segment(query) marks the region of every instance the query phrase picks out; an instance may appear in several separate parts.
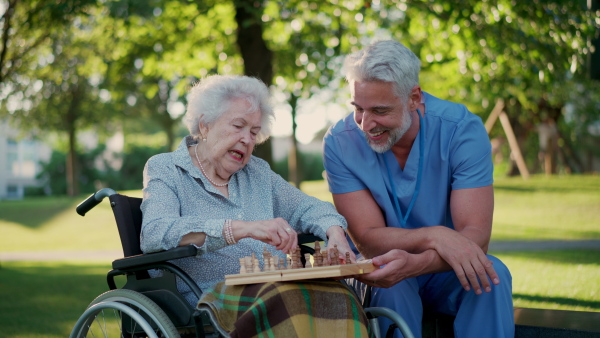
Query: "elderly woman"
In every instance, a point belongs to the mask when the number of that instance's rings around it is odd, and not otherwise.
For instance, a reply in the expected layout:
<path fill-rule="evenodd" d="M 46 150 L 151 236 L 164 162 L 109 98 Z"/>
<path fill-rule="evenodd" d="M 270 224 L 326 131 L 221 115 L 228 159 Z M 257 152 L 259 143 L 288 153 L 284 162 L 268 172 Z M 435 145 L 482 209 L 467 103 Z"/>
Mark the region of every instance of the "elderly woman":
<path fill-rule="evenodd" d="M 284 258 L 297 244 L 297 233 L 311 233 L 326 239 L 328 248 L 336 245 L 341 253 L 351 252 L 345 236 L 346 222 L 331 204 L 307 195 L 291 185 L 271 170 L 266 162 L 252 155 L 253 147 L 269 138 L 273 112 L 268 102 L 268 89 L 260 80 L 243 76 L 215 76 L 206 78 L 192 88 L 184 121 L 190 133 L 174 152 L 156 155 L 147 162 L 144 172 L 144 200 L 141 207 L 143 214 L 141 244 L 143 252 L 152 252 L 187 245 L 195 245 L 199 248 L 197 257 L 180 259 L 174 262 L 191 276 L 204 293 L 201 303 L 211 303 L 204 298 L 219 299 L 232 299 L 232 294 L 254 297 L 263 301 L 275 289 L 277 294 L 295 294 L 289 290 L 307 290 L 310 297 L 282 298 L 272 302 L 279 303 L 271 309 L 267 304 L 268 322 L 257 325 L 259 318 L 252 315 L 255 307 L 249 305 L 246 317 L 243 312 L 244 306 L 216 302 L 209 304 L 217 313 L 216 317 L 226 334 L 250 336 L 269 330 L 276 336 L 290 336 L 290 330 L 301 336 L 305 333 L 318 335 L 319 330 L 329 337 L 334 329 L 343 337 L 366 334 L 365 317 L 353 294 L 338 281 L 305 281 L 301 283 L 271 283 L 239 287 L 224 287 L 224 275 L 240 273 L 240 258 L 252 255 L 262 258 L 265 247 L 274 256 Z M 179 288 L 193 305 L 198 300 L 181 282 Z M 312 316 L 297 316 L 291 321 L 291 315 L 304 312 Z M 240 313 L 226 314 L 226 308 L 233 308 Z M 298 323 L 298 317 L 305 318 L 306 322 Z"/>

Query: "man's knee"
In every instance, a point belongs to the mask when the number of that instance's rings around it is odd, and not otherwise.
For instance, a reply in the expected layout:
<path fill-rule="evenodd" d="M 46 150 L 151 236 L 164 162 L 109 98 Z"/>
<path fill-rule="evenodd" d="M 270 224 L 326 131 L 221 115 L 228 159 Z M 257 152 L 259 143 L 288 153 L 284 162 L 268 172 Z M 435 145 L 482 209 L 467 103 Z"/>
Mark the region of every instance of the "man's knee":
<path fill-rule="evenodd" d="M 512 277 L 510 272 L 508 268 L 501 260 L 494 256 L 488 254 L 487 256 L 493 263 L 493 267 L 496 272 L 498 275 L 501 281 L 504 279 L 508 279 L 508 281 L 512 281 Z"/>

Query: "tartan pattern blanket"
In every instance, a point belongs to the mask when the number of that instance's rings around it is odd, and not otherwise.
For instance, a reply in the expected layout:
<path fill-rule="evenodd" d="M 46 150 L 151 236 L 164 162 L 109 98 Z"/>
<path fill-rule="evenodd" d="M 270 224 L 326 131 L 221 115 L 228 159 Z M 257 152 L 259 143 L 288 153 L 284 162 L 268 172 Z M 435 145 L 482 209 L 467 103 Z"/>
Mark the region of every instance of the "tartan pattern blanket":
<path fill-rule="evenodd" d="M 212 289 L 206 291 L 198 302 L 198 310 L 208 313 L 223 336 L 241 337 L 369 337 L 368 320 L 355 294 L 345 285 L 338 281 L 330 280 L 313 280 L 296 282 L 278 282 L 233 286 L 225 286 L 223 282 L 219 283 Z"/>

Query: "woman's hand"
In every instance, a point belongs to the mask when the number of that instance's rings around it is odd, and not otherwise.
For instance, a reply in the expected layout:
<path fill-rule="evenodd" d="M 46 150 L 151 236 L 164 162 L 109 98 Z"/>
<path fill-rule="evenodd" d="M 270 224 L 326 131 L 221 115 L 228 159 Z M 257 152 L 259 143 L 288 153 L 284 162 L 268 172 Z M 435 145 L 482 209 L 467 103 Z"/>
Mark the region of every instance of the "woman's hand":
<path fill-rule="evenodd" d="M 261 241 L 267 244 L 275 246 L 277 250 L 280 250 L 287 254 L 291 252 L 291 250 L 297 246 L 297 234 L 284 218 L 276 218 L 274 219 L 255 221 L 244 221 L 232 220 L 232 226 L 234 237 L 237 240 L 248 237 Z"/>
<path fill-rule="evenodd" d="M 354 253 L 351 249 L 347 240 L 344 230 L 339 226 L 330 226 L 326 233 L 328 238 L 327 243 L 327 250 L 329 254 L 331 250 L 333 250 L 334 246 L 337 246 L 338 254 L 341 261 L 346 261 L 346 252 L 350 252 L 350 262 L 344 262 L 347 264 L 356 262 L 356 257 Z"/>

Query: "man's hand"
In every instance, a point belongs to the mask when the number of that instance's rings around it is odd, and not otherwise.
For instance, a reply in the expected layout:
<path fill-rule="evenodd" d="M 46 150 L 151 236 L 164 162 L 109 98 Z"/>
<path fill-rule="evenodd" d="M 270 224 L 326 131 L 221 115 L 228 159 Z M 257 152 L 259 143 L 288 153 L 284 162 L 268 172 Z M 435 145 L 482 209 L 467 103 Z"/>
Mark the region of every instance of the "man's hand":
<path fill-rule="evenodd" d="M 394 249 L 383 255 L 372 258 L 373 264 L 381 268 L 370 273 L 356 276 L 356 279 L 366 284 L 377 287 L 388 288 L 406 279 L 418 276 L 422 274 L 423 262 L 425 253 L 419 254 L 411 254 L 403 250 Z"/>
<path fill-rule="evenodd" d="M 487 257 L 479 245 L 456 231 L 442 226 L 429 227 L 434 235 L 434 249 L 445 262 L 449 264 L 456 274 L 463 288 L 468 292 L 473 287 L 475 294 L 481 294 L 483 288 L 487 293 L 491 291 L 490 279 L 496 285 L 500 283 L 499 279 L 493 267 L 492 262 Z"/>

